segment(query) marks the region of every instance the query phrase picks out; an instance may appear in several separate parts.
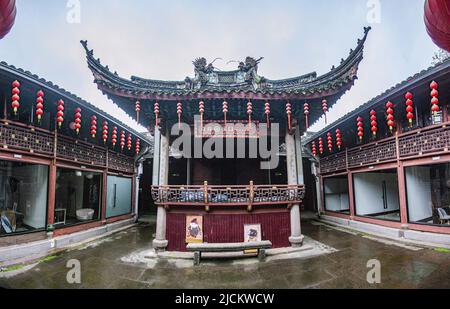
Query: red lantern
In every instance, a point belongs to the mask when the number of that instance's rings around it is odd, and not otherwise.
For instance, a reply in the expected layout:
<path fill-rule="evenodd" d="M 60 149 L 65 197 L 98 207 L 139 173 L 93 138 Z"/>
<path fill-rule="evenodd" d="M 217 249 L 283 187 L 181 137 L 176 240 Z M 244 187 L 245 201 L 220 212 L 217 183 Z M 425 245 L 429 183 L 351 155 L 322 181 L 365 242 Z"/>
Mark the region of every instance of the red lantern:
<path fill-rule="evenodd" d="M 313 140 L 311 148 L 313 156 L 317 156 L 317 148 L 315 140 L 314 142 Z"/>
<path fill-rule="evenodd" d="M 408 91 L 405 95 L 406 103 L 406 109 L 407 115 L 406 115 L 410 128 L 413 124 L 414 114 L 413 100 L 413 94 L 409 92 Z"/>
<path fill-rule="evenodd" d="M 183 108 L 182 107 L 182 103 L 180 102 L 177 103 L 177 107 L 178 123 L 178 127 L 181 128 L 181 117 Z"/>
<path fill-rule="evenodd" d="M 329 131 L 329 133 L 327 133 L 327 137 L 328 147 L 330 154 L 333 150 L 333 140 L 332 135 Z"/>
<path fill-rule="evenodd" d="M 291 120 L 292 110 L 292 106 L 289 101 L 286 105 L 286 112 L 288 120 L 288 128 L 290 132 L 291 130 Z"/>
<path fill-rule="evenodd" d="M 340 129 L 336 129 L 336 144 L 339 150 L 341 150 L 342 144 L 342 137 Z"/>
<path fill-rule="evenodd" d="M 252 115 L 253 111 L 252 102 L 249 101 L 247 104 L 247 110 L 249 125 L 250 127 L 251 123 Z"/>
<path fill-rule="evenodd" d="M 125 135 L 125 131 L 123 130 L 121 131 L 120 140 L 120 146 L 122 151 L 124 150 L 125 146 L 125 139 L 126 141 Z"/>
<path fill-rule="evenodd" d="M 324 146 L 323 139 L 321 138 L 319 138 L 319 153 L 322 155 L 324 152 Z"/>
<path fill-rule="evenodd" d="M 158 126 L 159 124 L 159 117 L 160 109 L 159 104 L 157 101 L 154 105 L 155 122 L 155 126 Z"/>
<path fill-rule="evenodd" d="M 1 39 L 7 35 L 12 28 L 14 24 L 17 12 L 16 6 L 15 4 L 16 0 L 3 0 L 1 1 L 0 2 L 0 39 Z"/>
<path fill-rule="evenodd" d="M 325 124 L 327 124 L 327 114 L 326 114 L 328 111 L 328 106 L 327 101 L 325 98 L 322 102 L 322 109 L 324 113 L 325 117 Z"/>
<path fill-rule="evenodd" d="M 438 95 L 439 97 L 438 87 L 438 83 L 434 81 L 430 83 L 431 95 L 432 99 L 431 101 L 432 107 L 431 109 L 435 116 L 439 111 L 440 109 L 439 106 L 439 102 Z"/>
<path fill-rule="evenodd" d="M 44 94 L 42 90 L 39 90 L 37 93 L 36 106 L 36 111 L 35 113 L 37 117 L 38 121 L 38 123 L 40 123 L 43 115 L 44 113 Z"/>
<path fill-rule="evenodd" d="M 79 134 L 80 132 L 82 120 L 81 119 L 82 115 L 81 114 L 82 109 L 78 107 L 78 108 L 75 109 L 75 125 L 76 133 Z"/>
<path fill-rule="evenodd" d="M 205 103 L 202 101 L 200 101 L 199 104 L 200 120 L 200 125 L 202 129 L 203 127 L 203 120 L 205 109 Z"/>
<path fill-rule="evenodd" d="M 95 138 L 97 133 L 97 118 L 94 114 L 91 118 L 91 134 L 92 138 Z"/>
<path fill-rule="evenodd" d="M 393 130 L 393 129 L 395 125 L 394 106 L 394 104 L 390 101 L 386 103 L 387 124 L 387 125 L 392 134 Z"/>
<path fill-rule="evenodd" d="M 270 104 L 271 103 L 267 102 L 265 104 L 265 111 L 267 126 L 269 129 L 270 125 L 270 115 L 271 111 L 270 108 Z"/>
<path fill-rule="evenodd" d="M 375 139 L 376 136 L 378 131 L 377 122 L 376 111 L 372 110 L 370 113 L 371 117 L 370 116 L 371 124 L 371 128 L 372 134 Z"/>
<path fill-rule="evenodd" d="M 11 105 L 13 109 L 14 115 L 17 115 L 19 107 L 20 107 L 20 95 L 19 97 L 20 91 L 20 82 L 16 80 L 12 84 L 12 101 Z"/>
<path fill-rule="evenodd" d="M 59 100 L 57 104 L 57 120 L 58 128 L 61 128 L 62 124 L 64 121 L 64 110 L 65 110 L 64 106 L 64 102 L 63 100 Z"/>
<path fill-rule="evenodd" d="M 140 139 L 137 138 L 135 144 L 135 150 L 137 156 L 140 152 Z"/>
<path fill-rule="evenodd" d="M 106 143 L 108 139 L 108 123 L 107 121 L 103 121 L 102 130 L 102 138 L 105 144 L 106 144 Z"/>
<path fill-rule="evenodd" d="M 111 138 L 112 138 L 111 140 L 113 147 L 115 147 L 117 142 L 117 139 L 118 135 L 117 137 L 118 132 L 118 128 L 117 127 L 113 127 L 112 135 Z"/>
<path fill-rule="evenodd" d="M 223 103 L 223 110 L 225 125 L 227 121 L 227 114 L 229 110 L 228 107 L 228 103 L 229 102 L 225 101 Z"/>
<path fill-rule="evenodd" d="M 361 143 L 362 141 L 364 136 L 364 132 L 363 119 L 362 117 L 358 117 L 357 120 L 357 131 L 358 137 L 360 141 Z"/>
<path fill-rule="evenodd" d="M 131 151 L 132 147 L 132 137 L 131 133 L 128 133 L 127 140 L 127 147 L 128 151 Z"/>
<path fill-rule="evenodd" d="M 139 100 L 138 102 L 137 100 L 135 104 L 136 117 L 138 124 L 139 122 L 140 114 L 141 108 Z"/>
<path fill-rule="evenodd" d="M 308 120 L 310 111 L 309 110 L 309 105 L 310 104 L 306 103 L 304 105 L 304 111 L 306 126 L 306 130 L 308 130 L 309 126 L 309 122 Z"/>

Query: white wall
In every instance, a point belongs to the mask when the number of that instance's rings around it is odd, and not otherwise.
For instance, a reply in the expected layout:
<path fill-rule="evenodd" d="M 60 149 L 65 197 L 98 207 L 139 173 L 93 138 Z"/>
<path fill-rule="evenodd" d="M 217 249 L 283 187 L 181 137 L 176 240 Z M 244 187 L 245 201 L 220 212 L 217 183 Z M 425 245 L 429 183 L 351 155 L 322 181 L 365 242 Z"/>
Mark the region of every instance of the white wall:
<path fill-rule="evenodd" d="M 350 208 L 349 204 L 348 183 L 347 179 L 337 178 L 330 178 L 324 180 L 324 188 L 325 202 L 326 210 L 331 211 L 336 211 L 338 212 L 351 209 Z"/>
<path fill-rule="evenodd" d="M 398 182 L 397 173 L 359 173 L 354 175 L 354 188 L 355 200 L 356 214 L 361 216 L 392 211 L 400 209 L 399 205 Z M 386 187 L 387 203 L 388 209 L 383 209 L 383 197 L 382 182 L 386 180 Z"/>
<path fill-rule="evenodd" d="M 432 201 L 430 179 L 430 172 L 429 167 L 423 167 L 418 166 L 411 168 L 405 168 L 406 179 L 407 195 L 409 219 L 412 222 L 416 222 L 432 217 Z"/>

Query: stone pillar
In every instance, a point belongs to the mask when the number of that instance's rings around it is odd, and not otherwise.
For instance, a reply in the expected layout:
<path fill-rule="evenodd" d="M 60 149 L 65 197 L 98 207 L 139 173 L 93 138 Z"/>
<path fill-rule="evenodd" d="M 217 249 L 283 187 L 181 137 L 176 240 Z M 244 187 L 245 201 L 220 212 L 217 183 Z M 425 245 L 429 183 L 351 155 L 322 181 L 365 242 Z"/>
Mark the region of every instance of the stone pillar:
<path fill-rule="evenodd" d="M 316 190 L 317 213 L 319 217 L 322 213 L 322 199 L 321 188 L 320 177 L 318 167 L 316 163 L 312 161 L 311 164 L 311 171 L 314 178 Z"/>
<path fill-rule="evenodd" d="M 285 138 L 287 159 L 286 157 L 287 167 L 288 185 L 298 185 L 298 180 L 296 152 L 295 140 L 294 136 L 287 133 Z M 302 246 L 304 237 L 301 233 L 300 214 L 300 208 L 298 204 L 296 204 L 291 207 L 290 213 L 291 233 L 291 237 L 288 239 L 293 247 L 297 247 Z"/>
<path fill-rule="evenodd" d="M 159 128 L 155 128 L 155 133 L 154 160 L 153 173 L 153 185 L 167 185 L 168 183 L 169 141 L 168 138 L 168 134 L 164 135 L 161 134 Z M 153 246 L 156 251 L 164 251 L 168 244 L 168 242 L 166 239 L 166 211 L 164 207 L 158 205 L 157 213 L 156 232 L 156 236 L 153 242 Z"/>

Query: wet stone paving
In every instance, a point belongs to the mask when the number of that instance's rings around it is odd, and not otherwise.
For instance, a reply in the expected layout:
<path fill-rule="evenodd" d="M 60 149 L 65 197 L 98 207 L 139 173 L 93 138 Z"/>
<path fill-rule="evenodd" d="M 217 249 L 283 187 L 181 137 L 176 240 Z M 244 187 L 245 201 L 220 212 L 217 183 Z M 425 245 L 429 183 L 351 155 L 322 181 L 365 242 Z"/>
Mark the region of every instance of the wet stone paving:
<path fill-rule="evenodd" d="M 154 224 L 143 224 L 45 259 L 40 262 L 26 266 L 16 274 L 0 273 L 0 287 L 10 288 L 153 288 L 194 289 L 213 288 L 224 289 L 247 288 L 429 288 L 450 288 L 450 252 L 441 250 L 396 245 L 388 241 L 377 240 L 362 234 L 351 233 L 311 220 L 302 222 L 303 232 L 307 237 L 335 250 L 311 258 L 296 258 L 274 259 L 261 263 L 255 259 L 206 261 L 197 267 L 193 267 L 192 260 L 158 259 L 150 259 L 146 262 L 133 258 L 133 252 L 151 252 L 152 235 L 156 232 Z M 371 284 L 367 283 L 367 261 L 377 259 L 381 264 L 381 284 Z M 68 270 L 67 262 L 73 259 L 80 261 L 81 269 L 81 284 L 69 284 L 66 279 Z"/>

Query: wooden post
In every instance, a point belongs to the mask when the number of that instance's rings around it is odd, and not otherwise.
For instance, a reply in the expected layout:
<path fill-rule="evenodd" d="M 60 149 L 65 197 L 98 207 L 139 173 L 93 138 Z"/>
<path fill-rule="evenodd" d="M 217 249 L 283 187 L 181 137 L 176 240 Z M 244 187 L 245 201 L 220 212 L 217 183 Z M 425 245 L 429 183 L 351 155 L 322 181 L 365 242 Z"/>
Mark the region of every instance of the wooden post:
<path fill-rule="evenodd" d="M 250 181 L 249 190 L 249 200 L 248 209 L 247 207 L 248 212 L 251 212 L 253 207 L 254 197 L 254 182 L 252 181 Z"/>
<path fill-rule="evenodd" d="M 208 212 L 210 211 L 208 195 L 208 183 L 206 180 L 204 183 L 203 193 L 204 195 L 205 211 Z"/>
<path fill-rule="evenodd" d="M 52 161 L 49 167 L 49 176 L 48 197 L 47 218 L 47 225 L 51 227 L 54 223 L 54 215 L 56 198 L 56 186 L 57 170 L 55 160 L 52 160 Z"/>

